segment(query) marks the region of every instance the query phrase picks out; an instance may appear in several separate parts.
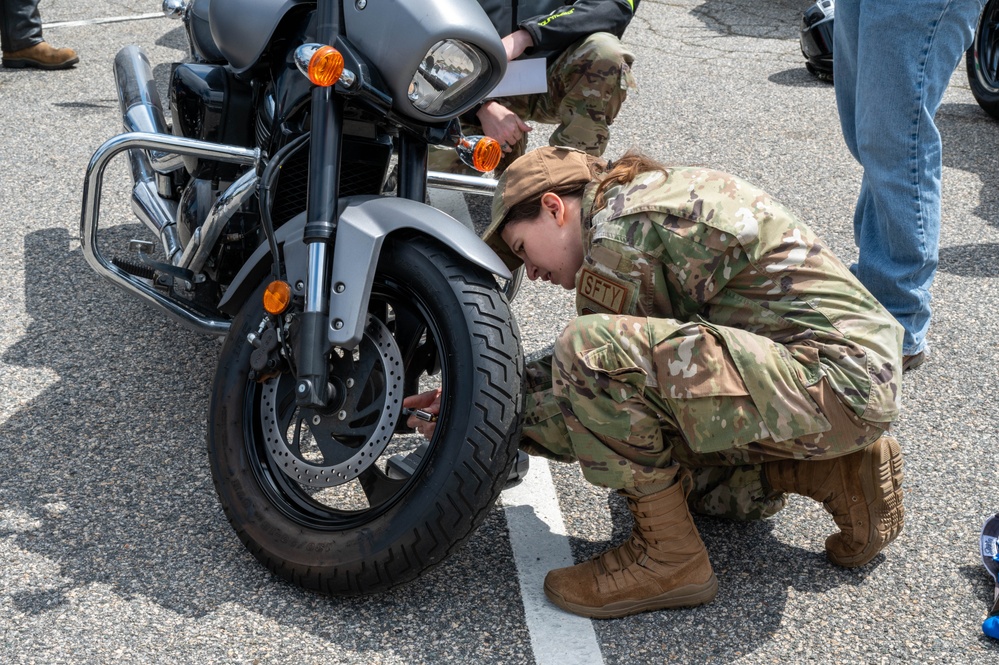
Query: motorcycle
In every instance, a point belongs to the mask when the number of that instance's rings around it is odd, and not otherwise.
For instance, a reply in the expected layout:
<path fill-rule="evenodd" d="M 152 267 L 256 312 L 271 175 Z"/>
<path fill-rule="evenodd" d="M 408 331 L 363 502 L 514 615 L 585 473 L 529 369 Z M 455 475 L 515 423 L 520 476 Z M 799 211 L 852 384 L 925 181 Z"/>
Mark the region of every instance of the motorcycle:
<path fill-rule="evenodd" d="M 425 203 L 428 184 L 483 195 L 496 184 L 487 178 L 427 172 L 429 146 L 453 147 L 466 164 L 487 172 L 499 161 L 500 148 L 492 138 L 463 136 L 457 118 L 484 98 L 505 73 L 506 57 L 500 38 L 475 0 L 164 0 L 164 13 L 184 21 L 191 57 L 171 67 L 168 124 L 148 59 L 139 46 L 126 46 L 115 56 L 115 76 L 125 132 L 100 145 L 87 167 L 81 222 L 83 253 L 95 272 L 194 331 L 225 337 L 214 375 L 206 438 L 213 482 L 226 516 L 244 546 L 273 573 L 301 587 L 332 594 L 372 593 L 411 581 L 452 553 L 480 525 L 505 484 L 526 472 L 525 458 L 517 457 L 524 365 L 519 336 L 507 296 L 511 273 L 473 230 Z M 102 191 L 107 165 L 122 152 L 128 157 L 132 212 L 159 241 L 131 240 L 126 255 L 108 258 L 99 239 Z M 440 413 L 402 408 L 405 395 L 440 390 Z M 429 442 L 406 425 L 411 415 L 437 423 Z"/>
<path fill-rule="evenodd" d="M 966 52 L 965 59 L 967 75 L 971 90 L 980 107 L 994 118 L 999 119 L 999 0 L 987 0 L 980 16 L 972 47 Z"/>
<path fill-rule="evenodd" d="M 806 69 L 814 76 L 820 80 L 833 83 L 833 32 L 835 9 L 835 0 L 818 0 L 803 12 L 799 37 L 799 43 L 802 54 L 806 61 Z"/>

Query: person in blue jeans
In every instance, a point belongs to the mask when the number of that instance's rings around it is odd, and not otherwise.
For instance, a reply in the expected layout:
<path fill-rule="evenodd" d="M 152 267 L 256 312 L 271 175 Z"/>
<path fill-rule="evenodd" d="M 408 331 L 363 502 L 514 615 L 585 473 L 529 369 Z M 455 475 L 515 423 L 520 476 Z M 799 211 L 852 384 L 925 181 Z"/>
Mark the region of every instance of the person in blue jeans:
<path fill-rule="evenodd" d="M 965 52 L 971 45 L 984 0 L 836 0 L 833 54 L 834 86 L 843 134 L 849 149 L 864 169 L 854 220 L 854 234 L 860 257 L 850 270 L 904 327 L 903 369 L 915 369 L 927 355 L 926 338 L 931 316 L 930 289 L 937 267 L 940 229 L 941 139 L 933 119 L 952 75 Z"/>

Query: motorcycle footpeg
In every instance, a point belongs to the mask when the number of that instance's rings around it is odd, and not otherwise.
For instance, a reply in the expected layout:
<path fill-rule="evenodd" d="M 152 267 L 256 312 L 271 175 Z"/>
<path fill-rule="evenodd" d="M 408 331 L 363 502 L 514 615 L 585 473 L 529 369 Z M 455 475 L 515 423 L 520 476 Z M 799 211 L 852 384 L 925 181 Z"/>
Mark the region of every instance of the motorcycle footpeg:
<path fill-rule="evenodd" d="M 428 449 L 428 442 L 421 442 L 414 451 L 407 454 L 398 454 L 389 458 L 386 467 L 386 473 L 391 478 L 400 480 L 412 477 Z M 522 451 L 518 451 L 517 458 L 503 488 L 505 490 L 520 484 L 526 476 L 529 470 L 529 456 Z"/>
<path fill-rule="evenodd" d="M 139 263 L 128 258 L 116 257 L 112 257 L 111 261 L 113 265 L 123 270 L 131 275 L 144 279 L 153 280 L 155 277 L 155 270 L 152 268 L 142 263 Z"/>
<path fill-rule="evenodd" d="M 140 252 L 138 256 L 140 260 L 144 265 L 153 270 L 162 274 L 191 283 L 198 281 L 197 277 L 193 271 L 149 258 L 148 254 Z"/>

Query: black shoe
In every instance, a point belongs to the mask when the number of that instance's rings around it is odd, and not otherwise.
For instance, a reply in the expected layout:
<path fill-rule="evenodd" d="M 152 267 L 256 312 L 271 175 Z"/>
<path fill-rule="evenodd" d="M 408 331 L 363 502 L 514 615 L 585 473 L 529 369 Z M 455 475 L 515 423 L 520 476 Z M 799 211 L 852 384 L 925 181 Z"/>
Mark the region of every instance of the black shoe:
<path fill-rule="evenodd" d="M 925 350 L 911 355 L 903 355 L 902 369 L 903 373 L 918 368 L 924 361 L 926 357 L 926 353 Z"/>

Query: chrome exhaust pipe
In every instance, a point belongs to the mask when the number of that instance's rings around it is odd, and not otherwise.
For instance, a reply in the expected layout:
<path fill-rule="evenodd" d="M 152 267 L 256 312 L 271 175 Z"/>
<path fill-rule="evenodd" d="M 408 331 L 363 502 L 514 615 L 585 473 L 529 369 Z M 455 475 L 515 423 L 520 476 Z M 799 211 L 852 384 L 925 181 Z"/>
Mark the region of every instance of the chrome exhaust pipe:
<path fill-rule="evenodd" d="M 254 169 L 250 169 L 234 182 L 218 198 L 212 207 L 204 223 L 196 229 L 193 236 L 188 243 L 179 262 L 180 267 L 190 270 L 196 274 L 200 273 L 223 230 L 232 217 L 248 199 L 255 195 L 259 177 Z"/>
<path fill-rule="evenodd" d="M 137 132 L 163 134 L 169 135 L 161 102 L 148 58 L 141 48 L 135 45 L 130 45 L 121 49 L 116 55 L 114 63 L 114 72 L 121 113 L 125 132 Z M 147 152 L 150 165 L 154 171 L 165 175 L 183 166 L 183 157 L 175 153 L 151 150 Z"/>
<path fill-rule="evenodd" d="M 136 150 L 129 151 L 130 170 L 134 185 L 131 203 L 133 212 L 160 240 L 167 261 L 175 266 L 180 259 L 182 248 L 176 229 L 177 204 L 159 196 L 155 180 L 156 172 L 167 173 L 183 165 L 183 157 L 179 154 L 155 150 Z M 119 51 L 114 60 L 114 72 L 123 125 L 127 132 L 141 132 L 169 136 L 161 104 L 147 56 L 138 46 L 129 45 Z"/>

